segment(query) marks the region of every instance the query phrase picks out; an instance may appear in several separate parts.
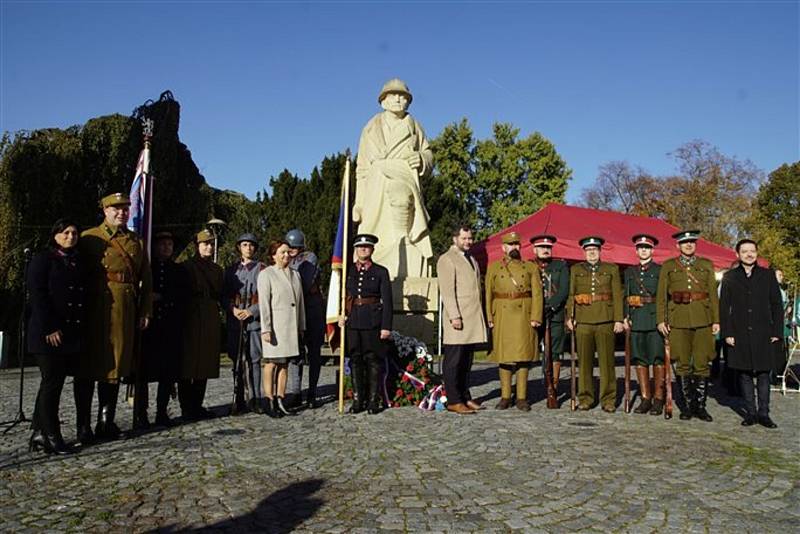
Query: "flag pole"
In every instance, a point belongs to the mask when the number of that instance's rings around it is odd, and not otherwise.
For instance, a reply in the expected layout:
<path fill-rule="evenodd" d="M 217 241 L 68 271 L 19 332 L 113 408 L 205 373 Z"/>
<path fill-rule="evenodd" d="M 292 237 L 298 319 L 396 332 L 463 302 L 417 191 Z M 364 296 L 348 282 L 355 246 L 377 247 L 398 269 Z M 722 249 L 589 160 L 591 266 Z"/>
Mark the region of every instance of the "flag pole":
<path fill-rule="evenodd" d="M 146 208 L 145 214 L 146 220 L 144 226 L 144 235 L 145 255 L 151 261 L 152 232 L 154 185 L 154 180 L 149 171 L 150 163 L 150 156 L 151 140 L 153 133 L 154 121 L 147 118 L 144 122 L 144 154 L 143 169 L 145 181 L 145 192 L 146 196 L 145 201 Z"/>
<path fill-rule="evenodd" d="M 343 195 L 344 223 L 342 253 L 342 273 L 340 299 L 340 315 L 345 316 L 346 288 L 347 273 L 351 257 L 349 253 L 349 233 L 350 211 L 350 152 L 349 148 L 346 152 L 345 170 L 343 181 Z M 339 384 L 338 399 L 338 410 L 340 414 L 344 414 L 344 368 L 346 349 L 346 325 L 341 325 L 340 330 Z"/>

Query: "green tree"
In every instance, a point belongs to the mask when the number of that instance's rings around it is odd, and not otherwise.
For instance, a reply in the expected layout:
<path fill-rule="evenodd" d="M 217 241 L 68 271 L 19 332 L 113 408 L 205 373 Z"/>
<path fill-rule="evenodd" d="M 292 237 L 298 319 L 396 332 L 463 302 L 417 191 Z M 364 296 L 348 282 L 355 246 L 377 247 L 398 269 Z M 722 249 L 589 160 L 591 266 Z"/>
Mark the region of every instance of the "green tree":
<path fill-rule="evenodd" d="M 784 270 L 787 279 L 797 282 L 800 278 L 800 224 L 800 161 L 790 164 L 784 164 L 770 173 L 766 182 L 761 185 L 754 203 L 755 207 L 746 228 L 759 243 L 760 254 L 767 259 L 776 267 Z"/>

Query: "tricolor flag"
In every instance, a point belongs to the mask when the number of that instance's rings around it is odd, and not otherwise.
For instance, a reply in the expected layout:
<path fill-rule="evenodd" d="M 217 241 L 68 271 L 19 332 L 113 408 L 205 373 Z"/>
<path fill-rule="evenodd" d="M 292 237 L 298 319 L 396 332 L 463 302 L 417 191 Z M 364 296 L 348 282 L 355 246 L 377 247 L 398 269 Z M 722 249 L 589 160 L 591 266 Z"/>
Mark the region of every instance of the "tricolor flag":
<path fill-rule="evenodd" d="M 344 256 L 344 239 L 346 215 L 347 207 L 345 203 L 344 191 L 343 191 L 340 208 L 337 230 L 331 260 L 332 271 L 330 280 L 326 310 L 326 321 L 327 325 L 326 329 L 328 340 L 332 350 L 335 350 L 339 345 L 339 329 L 337 324 L 339 316 L 342 314 L 341 305 L 343 287 L 342 282 L 342 268 Z"/>
<path fill-rule="evenodd" d="M 139 156 L 130 193 L 131 208 L 128 226 L 129 230 L 136 232 L 143 241 L 145 246 L 145 253 L 149 258 L 151 241 L 152 215 L 152 179 L 149 175 L 150 151 L 149 141 L 145 139 L 145 145 Z"/>

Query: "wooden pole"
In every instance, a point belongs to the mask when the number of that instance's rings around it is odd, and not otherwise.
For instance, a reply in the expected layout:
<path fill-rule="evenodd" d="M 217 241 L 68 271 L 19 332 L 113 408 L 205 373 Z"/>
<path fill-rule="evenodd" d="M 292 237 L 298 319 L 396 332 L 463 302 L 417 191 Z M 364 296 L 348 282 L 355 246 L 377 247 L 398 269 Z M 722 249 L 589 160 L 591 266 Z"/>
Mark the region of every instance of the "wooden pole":
<path fill-rule="evenodd" d="M 346 155 L 345 169 L 343 181 L 343 192 L 342 209 L 344 209 L 344 224 L 342 254 L 342 270 L 340 298 L 340 315 L 344 316 L 345 312 L 346 290 L 346 283 L 348 267 L 351 260 L 349 243 L 350 201 L 350 152 L 348 148 Z M 340 414 L 344 414 L 344 394 L 345 380 L 344 369 L 346 349 L 346 323 L 340 327 L 339 381 L 338 402 L 338 409 Z"/>

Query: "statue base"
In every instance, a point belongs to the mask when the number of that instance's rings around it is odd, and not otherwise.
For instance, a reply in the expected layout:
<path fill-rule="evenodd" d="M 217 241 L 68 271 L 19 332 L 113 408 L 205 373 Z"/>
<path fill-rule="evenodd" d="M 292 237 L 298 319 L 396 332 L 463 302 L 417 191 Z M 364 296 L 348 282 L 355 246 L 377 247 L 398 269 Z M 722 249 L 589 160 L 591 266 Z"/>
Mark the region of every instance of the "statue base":
<path fill-rule="evenodd" d="M 392 280 L 393 301 L 394 305 L 393 316 L 393 329 L 404 335 L 415 337 L 426 344 L 430 353 L 435 354 L 438 349 L 438 312 L 439 294 L 437 278 L 433 277 L 405 277 Z"/>

